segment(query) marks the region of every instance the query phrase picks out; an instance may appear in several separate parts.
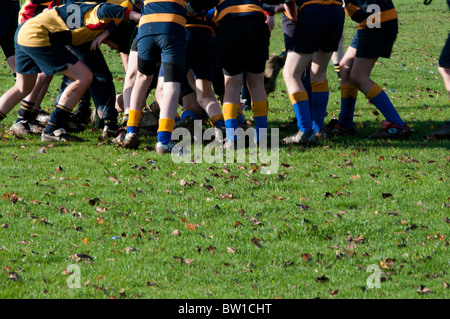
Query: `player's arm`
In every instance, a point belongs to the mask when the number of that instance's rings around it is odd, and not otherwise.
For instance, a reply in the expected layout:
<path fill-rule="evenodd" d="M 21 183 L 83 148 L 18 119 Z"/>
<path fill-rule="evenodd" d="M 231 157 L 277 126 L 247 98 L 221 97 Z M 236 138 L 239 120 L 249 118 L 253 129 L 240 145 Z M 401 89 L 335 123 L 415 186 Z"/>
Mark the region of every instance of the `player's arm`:
<path fill-rule="evenodd" d="M 285 9 L 285 11 L 289 17 L 291 17 L 294 22 L 297 22 L 297 6 L 295 1 L 293 0 L 288 1 L 290 2 L 284 3 Z"/>
<path fill-rule="evenodd" d="M 102 4 L 98 5 L 100 6 L 97 11 L 97 16 L 99 19 L 108 18 L 115 18 L 120 19 L 137 21 L 141 18 L 141 14 L 124 7 L 118 6 L 113 4 L 105 3 L 106 4 Z"/>
<path fill-rule="evenodd" d="M 112 32 L 108 29 L 106 29 L 106 30 L 99 34 L 91 43 L 90 50 L 94 50 L 98 49 L 105 39 L 107 39 L 111 33 Z"/>
<path fill-rule="evenodd" d="M 348 16 L 354 21 L 360 23 L 367 19 L 372 13 L 373 12 L 367 12 L 359 7 L 356 0 L 349 0 L 345 1 L 345 10 Z"/>

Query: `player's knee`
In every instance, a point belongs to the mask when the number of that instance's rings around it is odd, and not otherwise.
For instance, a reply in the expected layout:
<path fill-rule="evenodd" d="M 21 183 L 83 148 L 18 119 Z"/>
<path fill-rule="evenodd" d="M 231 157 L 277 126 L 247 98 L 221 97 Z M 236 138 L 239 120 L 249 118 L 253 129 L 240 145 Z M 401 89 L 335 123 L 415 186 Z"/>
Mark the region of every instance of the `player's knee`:
<path fill-rule="evenodd" d="M 349 79 L 352 84 L 358 87 L 358 86 L 364 79 L 364 77 L 358 73 L 352 72 Z"/>

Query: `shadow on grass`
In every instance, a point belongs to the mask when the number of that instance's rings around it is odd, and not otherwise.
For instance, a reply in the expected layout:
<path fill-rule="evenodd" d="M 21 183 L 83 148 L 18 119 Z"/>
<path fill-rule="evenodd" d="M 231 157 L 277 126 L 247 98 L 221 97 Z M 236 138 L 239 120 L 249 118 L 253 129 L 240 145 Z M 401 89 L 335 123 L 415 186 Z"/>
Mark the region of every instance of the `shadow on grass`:
<path fill-rule="evenodd" d="M 323 141 L 315 147 L 319 147 L 325 145 L 334 145 L 338 147 L 351 147 L 362 146 L 366 147 L 375 146 L 381 146 L 401 148 L 439 148 L 450 149 L 450 140 L 427 140 L 426 136 L 435 131 L 447 121 L 444 120 L 442 121 L 415 121 L 409 126 L 415 131 L 408 137 L 397 139 L 377 139 L 379 140 L 368 139 L 369 135 L 381 129 L 380 128 L 381 122 L 364 122 L 363 127 L 356 125 L 360 135 L 354 136 L 336 136 Z M 269 121 L 269 128 L 279 128 L 279 134 L 280 140 L 297 132 L 298 128 L 294 124 L 285 128 L 286 122 L 276 121 Z M 284 145 L 280 143 L 280 148 L 291 147 L 288 145 Z"/>

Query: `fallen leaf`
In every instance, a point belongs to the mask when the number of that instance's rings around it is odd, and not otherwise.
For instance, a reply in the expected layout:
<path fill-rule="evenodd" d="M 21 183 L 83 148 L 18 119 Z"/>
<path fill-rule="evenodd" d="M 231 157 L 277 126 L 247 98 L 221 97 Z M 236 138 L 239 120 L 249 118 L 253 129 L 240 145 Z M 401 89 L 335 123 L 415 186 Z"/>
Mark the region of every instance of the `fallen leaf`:
<path fill-rule="evenodd" d="M 186 225 L 190 231 L 194 231 L 196 228 L 194 225 L 190 224 L 186 224 Z"/>
<path fill-rule="evenodd" d="M 232 253 L 234 254 L 236 250 L 228 246 L 227 248 L 227 252 Z"/>
<path fill-rule="evenodd" d="M 78 261 L 82 261 L 84 259 L 92 260 L 94 258 L 89 255 L 85 254 L 75 254 L 71 255 L 71 258 L 76 260 L 78 263 Z"/>
<path fill-rule="evenodd" d="M 427 289 L 424 285 L 420 285 L 418 288 L 417 292 L 420 294 L 431 294 L 434 292 L 428 288 Z"/>
<path fill-rule="evenodd" d="M 340 289 L 335 289 L 337 290 L 332 290 L 330 291 L 330 295 L 334 296 L 338 294 L 339 290 Z"/>
<path fill-rule="evenodd" d="M 312 258 L 311 254 L 310 253 L 306 253 L 301 255 L 302 259 L 309 262 Z"/>
<path fill-rule="evenodd" d="M 180 233 L 178 229 L 175 229 L 171 234 L 171 235 L 176 236 L 178 236 Z"/>
<path fill-rule="evenodd" d="M 98 217 L 96 220 L 96 223 L 100 225 L 104 224 L 104 219 L 102 217 Z"/>
<path fill-rule="evenodd" d="M 328 279 L 325 275 L 323 275 L 316 277 L 316 280 L 314 280 L 318 283 L 321 283 L 329 281 L 329 277 Z"/>
<path fill-rule="evenodd" d="M 260 243 L 260 239 L 258 238 L 253 237 L 251 240 L 251 241 L 256 247 L 261 248 L 262 248 L 262 245 Z"/>
<path fill-rule="evenodd" d="M 84 244 L 89 244 L 89 242 L 88 238 L 83 238 L 82 240 Z"/>

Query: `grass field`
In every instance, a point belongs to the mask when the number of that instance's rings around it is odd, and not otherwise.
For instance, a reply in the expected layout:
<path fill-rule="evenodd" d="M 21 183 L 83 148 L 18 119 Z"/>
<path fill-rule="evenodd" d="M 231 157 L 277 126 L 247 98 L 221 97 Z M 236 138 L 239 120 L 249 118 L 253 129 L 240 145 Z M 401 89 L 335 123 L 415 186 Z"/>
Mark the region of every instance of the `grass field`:
<path fill-rule="evenodd" d="M 383 117 L 359 94 L 356 123 L 361 136 L 328 140 L 316 147 L 281 147 L 279 151 L 280 166 L 277 174 L 267 175 L 260 174 L 261 164 L 239 163 L 174 163 L 170 156 L 161 156 L 152 151 L 156 137 L 143 138 L 140 148 L 135 151 L 121 149 L 107 142 L 99 142 L 100 131 L 91 129 L 79 134 L 87 141 L 65 145 L 41 143 L 40 136 L 14 137 L 8 131 L 16 116 L 17 106 L 0 125 L 0 298 L 46 299 L 75 298 L 198 298 L 202 299 L 267 298 L 301 299 L 306 298 L 448 298 L 450 228 L 449 141 L 424 141 L 424 136 L 450 118 L 450 110 L 442 79 L 437 71 L 437 60 L 447 36 L 450 16 L 443 0 L 426 7 L 419 1 L 396 0 L 395 4 L 399 12 L 400 32 L 391 59 L 381 59 L 373 71 L 373 79 L 385 88 L 401 115 L 416 132 L 409 139 L 396 141 L 368 140 L 366 136 L 379 129 Z M 269 126 L 276 129 L 294 115 L 280 74 L 275 92 L 269 96 Z M 329 66 L 330 100 L 326 122 L 339 115 L 340 101 L 337 76 Z M 122 91 L 124 74 L 118 54 L 104 47 L 118 92 Z M 277 23 L 271 39 L 271 53 L 280 53 L 283 47 L 282 27 Z M 0 94 L 13 85 L 13 78 L 6 64 L 1 63 Z M 42 106 L 51 111 L 61 81 L 57 75 Z M 356 25 L 347 18 L 345 29 L 345 44 L 349 43 Z M 373 267 L 380 271 L 381 288 L 372 288 L 368 282 L 377 275 Z M 77 274 L 82 288 L 69 288 L 70 284 Z M 294 132 L 279 130 L 282 137 Z M 251 112 L 245 112 L 247 119 L 251 120 Z"/>

